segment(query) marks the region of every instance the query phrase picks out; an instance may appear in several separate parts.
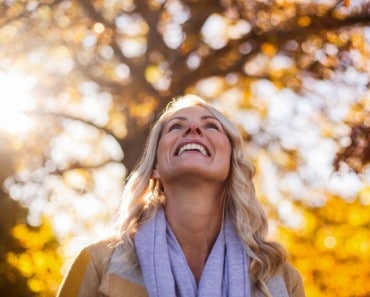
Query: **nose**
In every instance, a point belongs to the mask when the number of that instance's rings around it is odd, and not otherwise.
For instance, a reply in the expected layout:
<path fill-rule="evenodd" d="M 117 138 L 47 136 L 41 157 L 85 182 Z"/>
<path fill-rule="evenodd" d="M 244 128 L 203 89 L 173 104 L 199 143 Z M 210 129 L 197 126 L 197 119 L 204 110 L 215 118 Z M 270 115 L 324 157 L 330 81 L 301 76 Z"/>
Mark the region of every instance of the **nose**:
<path fill-rule="evenodd" d="M 190 123 L 189 127 L 186 129 L 185 134 L 185 135 L 192 134 L 196 134 L 200 136 L 204 135 L 203 134 L 203 132 L 201 128 L 197 123 L 193 122 L 194 123 Z"/>

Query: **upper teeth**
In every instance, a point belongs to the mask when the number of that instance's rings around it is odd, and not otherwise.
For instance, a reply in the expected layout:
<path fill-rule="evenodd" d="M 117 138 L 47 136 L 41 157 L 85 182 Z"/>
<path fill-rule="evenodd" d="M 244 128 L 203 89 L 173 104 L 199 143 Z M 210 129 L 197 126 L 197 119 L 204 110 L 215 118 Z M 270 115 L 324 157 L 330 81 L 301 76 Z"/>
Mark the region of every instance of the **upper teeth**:
<path fill-rule="evenodd" d="M 207 152 L 205 148 L 201 145 L 192 143 L 188 144 L 187 144 L 181 147 L 178 153 L 179 156 L 182 152 L 183 152 L 187 150 L 196 150 L 200 152 L 204 155 L 207 156 Z"/>

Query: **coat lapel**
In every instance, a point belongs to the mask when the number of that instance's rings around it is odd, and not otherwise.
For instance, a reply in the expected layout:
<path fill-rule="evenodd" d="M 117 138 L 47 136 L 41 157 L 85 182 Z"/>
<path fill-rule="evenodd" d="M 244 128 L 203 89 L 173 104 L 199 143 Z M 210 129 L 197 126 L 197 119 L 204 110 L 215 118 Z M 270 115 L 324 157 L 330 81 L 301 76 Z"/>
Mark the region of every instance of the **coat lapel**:
<path fill-rule="evenodd" d="M 273 297 L 289 297 L 288 291 L 283 278 L 281 274 L 278 274 L 270 279 L 267 283 L 267 286 L 270 292 Z M 255 297 L 265 297 L 262 292 L 258 290 L 255 288 L 253 291 L 252 296 Z"/>
<path fill-rule="evenodd" d="M 107 272 L 103 275 L 99 289 L 99 292 L 105 296 L 114 297 L 148 297 L 147 291 L 145 287 L 143 278 L 141 273 L 137 270 L 129 270 L 123 265 L 121 261 L 122 253 L 120 246 L 116 247 L 110 260 Z"/>

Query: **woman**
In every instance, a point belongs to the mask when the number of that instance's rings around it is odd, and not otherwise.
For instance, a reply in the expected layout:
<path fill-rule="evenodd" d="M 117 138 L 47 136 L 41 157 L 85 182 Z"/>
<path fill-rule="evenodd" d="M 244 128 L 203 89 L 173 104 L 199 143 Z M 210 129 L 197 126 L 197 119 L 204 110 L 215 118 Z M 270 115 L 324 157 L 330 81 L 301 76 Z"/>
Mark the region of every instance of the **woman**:
<path fill-rule="evenodd" d="M 197 96 L 187 95 L 171 103 L 152 128 L 143 157 L 129 178 L 124 190 L 117 238 L 97 243 L 82 250 L 69 271 L 58 293 L 58 297 L 91 296 L 117 296 L 125 297 L 148 296 L 152 297 L 197 296 L 305 296 L 300 276 L 294 268 L 285 261 L 285 253 L 282 247 L 276 243 L 266 241 L 267 218 L 255 195 L 252 180 L 254 168 L 244 157 L 240 133 L 235 126 L 218 111 Z"/>

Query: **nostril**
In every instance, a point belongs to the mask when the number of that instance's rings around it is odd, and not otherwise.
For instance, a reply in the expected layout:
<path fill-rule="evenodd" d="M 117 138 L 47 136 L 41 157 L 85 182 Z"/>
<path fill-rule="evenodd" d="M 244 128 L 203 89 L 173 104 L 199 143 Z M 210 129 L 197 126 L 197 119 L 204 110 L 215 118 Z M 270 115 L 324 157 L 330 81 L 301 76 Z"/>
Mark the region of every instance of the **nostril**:
<path fill-rule="evenodd" d="M 188 133 L 193 133 L 197 134 L 202 135 L 202 129 L 196 124 L 191 124 L 185 131 L 185 135 L 190 134 Z"/>
<path fill-rule="evenodd" d="M 187 130 L 186 128 L 185 134 L 189 134 L 191 130 L 191 128 L 190 126 Z"/>

